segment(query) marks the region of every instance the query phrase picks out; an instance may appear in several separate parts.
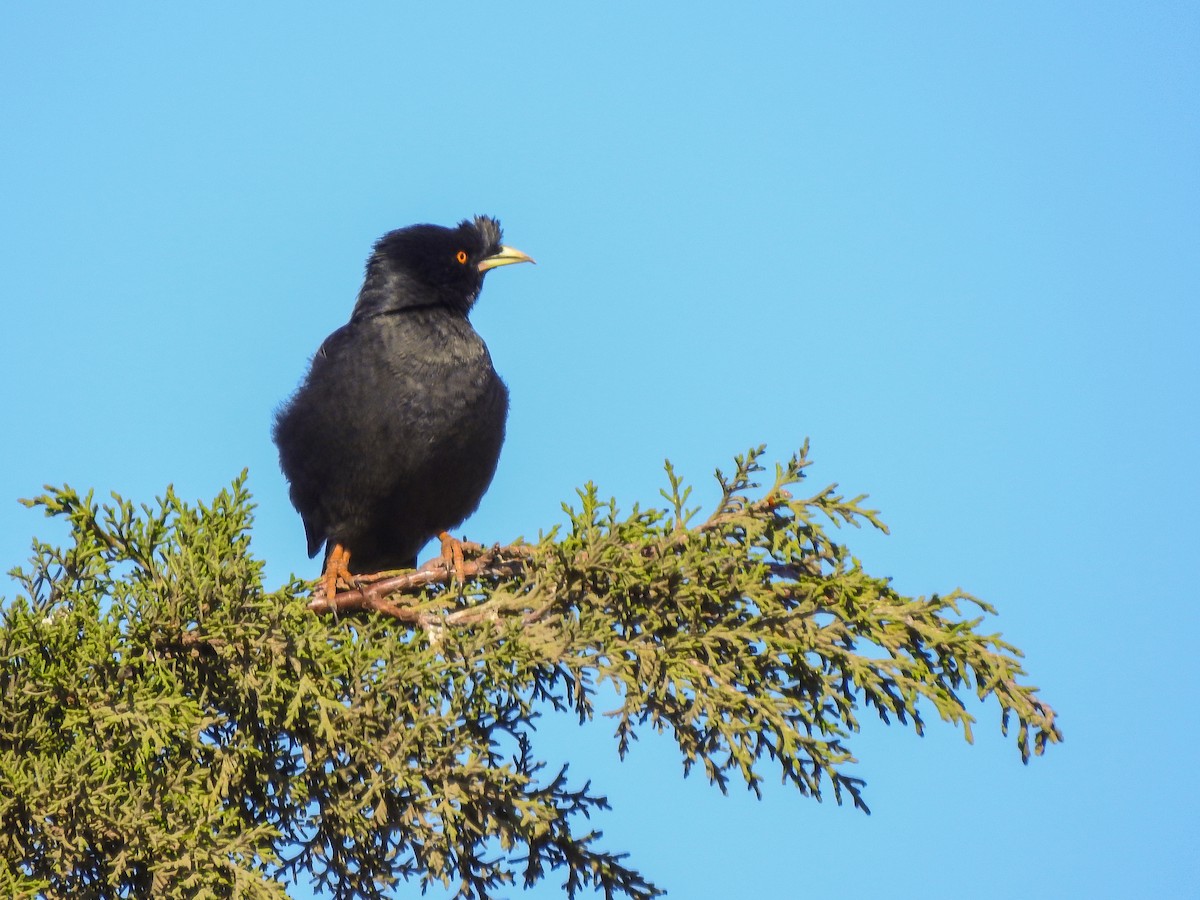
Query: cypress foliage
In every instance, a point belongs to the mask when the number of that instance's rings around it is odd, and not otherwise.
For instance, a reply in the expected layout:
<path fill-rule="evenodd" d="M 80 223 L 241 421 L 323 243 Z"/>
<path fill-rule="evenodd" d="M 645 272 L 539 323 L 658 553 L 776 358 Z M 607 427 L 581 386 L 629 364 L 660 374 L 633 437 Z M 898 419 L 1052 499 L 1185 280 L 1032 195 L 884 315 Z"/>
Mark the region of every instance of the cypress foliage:
<path fill-rule="evenodd" d="M 964 592 L 905 598 L 863 567 L 825 528 L 849 523 L 887 530 L 874 512 L 828 488 L 804 495 L 807 445 L 760 487 L 762 447 L 737 458 L 714 509 L 702 519 L 669 463 L 664 506 L 622 513 L 588 484 L 565 522 L 536 543 L 478 549 L 460 586 L 439 565 L 367 579 L 356 589 L 325 599 L 299 579 L 268 592 L 251 549 L 252 504 L 243 473 L 209 505 L 188 505 L 169 490 L 152 505 L 98 501 L 64 486 L 25 503 L 70 522 L 70 541 L 63 549 L 36 541 L 30 566 L 12 572 L 23 590 L 0 615 L 0 896 L 280 898 L 289 879 L 313 880 L 338 899 L 387 897 L 398 882 L 446 885 L 464 898 L 488 898 L 508 883 L 532 884 L 555 871 L 567 892 L 650 898 L 661 890 L 601 843 L 587 818 L 608 802 L 572 772 L 546 769 L 535 747 L 534 717 L 555 712 L 592 720 L 598 685 L 612 685 L 621 699 L 612 716 L 619 753 L 646 727 L 672 736 L 685 763 L 723 791 L 734 781 L 756 790 L 769 771 L 807 796 L 867 807 L 849 743 L 864 712 L 923 731 L 930 711 L 973 737 L 968 697 L 994 697 L 1024 761 L 1062 739 L 1052 711 L 1026 683 L 1018 649 L 981 629 L 993 608 Z"/>

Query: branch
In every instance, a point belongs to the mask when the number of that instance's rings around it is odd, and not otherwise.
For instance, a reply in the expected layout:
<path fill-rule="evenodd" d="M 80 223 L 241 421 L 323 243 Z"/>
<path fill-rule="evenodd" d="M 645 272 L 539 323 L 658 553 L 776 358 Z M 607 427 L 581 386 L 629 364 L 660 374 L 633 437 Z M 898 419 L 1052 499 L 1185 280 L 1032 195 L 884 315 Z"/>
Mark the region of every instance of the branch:
<path fill-rule="evenodd" d="M 489 617 L 485 603 L 446 614 L 442 611 L 444 604 L 435 609 L 425 609 L 405 603 L 392 602 L 388 598 L 398 595 L 418 596 L 434 585 L 451 585 L 457 577 L 451 561 L 435 558 L 417 569 L 383 572 L 358 576 L 358 586 L 349 590 L 337 592 L 333 598 L 326 598 L 319 589 L 308 605 L 309 610 L 320 615 L 365 611 L 373 612 L 428 629 L 443 625 L 474 624 Z M 523 574 L 526 561 L 532 554 L 531 548 L 524 544 L 494 545 L 486 550 L 479 544 L 463 542 L 465 579 L 495 582 Z"/>

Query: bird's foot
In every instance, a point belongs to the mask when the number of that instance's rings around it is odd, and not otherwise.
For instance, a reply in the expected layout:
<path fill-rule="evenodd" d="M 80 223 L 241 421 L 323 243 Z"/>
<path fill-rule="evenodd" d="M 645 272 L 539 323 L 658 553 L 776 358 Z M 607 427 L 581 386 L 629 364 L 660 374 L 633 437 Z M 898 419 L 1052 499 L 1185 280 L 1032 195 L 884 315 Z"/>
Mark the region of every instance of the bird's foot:
<path fill-rule="evenodd" d="M 448 568 L 452 567 L 458 582 L 461 586 L 465 581 L 465 562 L 462 542 L 452 536 L 447 532 L 441 532 L 438 536 L 441 543 L 440 561 Z"/>
<path fill-rule="evenodd" d="M 335 544 L 328 557 L 322 577 L 326 600 L 331 600 L 335 595 L 339 578 L 348 585 L 352 584 L 352 577 L 348 567 L 350 556 L 350 552 L 340 544 Z"/>

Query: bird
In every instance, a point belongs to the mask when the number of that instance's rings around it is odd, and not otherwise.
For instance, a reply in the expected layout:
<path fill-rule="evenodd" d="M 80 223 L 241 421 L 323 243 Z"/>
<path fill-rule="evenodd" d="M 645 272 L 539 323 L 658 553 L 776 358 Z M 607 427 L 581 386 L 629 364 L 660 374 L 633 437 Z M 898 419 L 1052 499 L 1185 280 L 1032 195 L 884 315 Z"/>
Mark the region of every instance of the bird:
<path fill-rule="evenodd" d="M 509 401 L 508 388 L 495 370 L 487 346 L 468 319 L 489 270 L 534 260 L 523 252 L 503 244 L 500 221 L 482 214 L 453 227 L 419 224 L 388 232 L 375 243 L 349 321 L 328 336 L 318 348 L 298 389 L 276 412 L 272 433 L 292 504 L 302 517 L 310 559 L 325 547 L 322 581 L 326 598 L 333 599 L 339 579 L 351 585 L 354 575 L 415 567 L 418 551 L 435 536 L 442 540 L 441 558 L 463 579 L 461 544 L 448 533 L 476 509 L 494 477 L 505 435 Z"/>

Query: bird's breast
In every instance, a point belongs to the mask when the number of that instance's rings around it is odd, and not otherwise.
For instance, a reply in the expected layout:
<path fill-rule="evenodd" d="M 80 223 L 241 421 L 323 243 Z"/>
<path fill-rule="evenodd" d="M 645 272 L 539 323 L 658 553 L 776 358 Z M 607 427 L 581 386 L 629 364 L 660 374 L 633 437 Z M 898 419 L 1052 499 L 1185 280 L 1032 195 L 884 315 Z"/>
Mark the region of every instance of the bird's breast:
<path fill-rule="evenodd" d="M 398 380 L 427 386 L 444 400 L 453 399 L 448 389 L 452 387 L 457 391 L 471 393 L 472 387 L 483 388 L 495 377 L 491 357 L 483 340 L 466 321 L 450 318 L 446 320 L 419 321 L 404 324 L 408 327 L 391 329 L 385 336 L 385 351 L 388 367 Z M 447 390 L 438 390 L 439 385 Z"/>
<path fill-rule="evenodd" d="M 470 441 L 480 424 L 495 427 L 497 420 L 502 424 L 507 411 L 507 391 L 495 371 L 486 344 L 465 319 L 455 316 L 412 313 L 398 317 L 380 332 L 383 370 L 388 373 L 386 382 L 371 387 L 384 397 L 398 423 L 410 429 L 408 440 L 425 444 Z"/>

